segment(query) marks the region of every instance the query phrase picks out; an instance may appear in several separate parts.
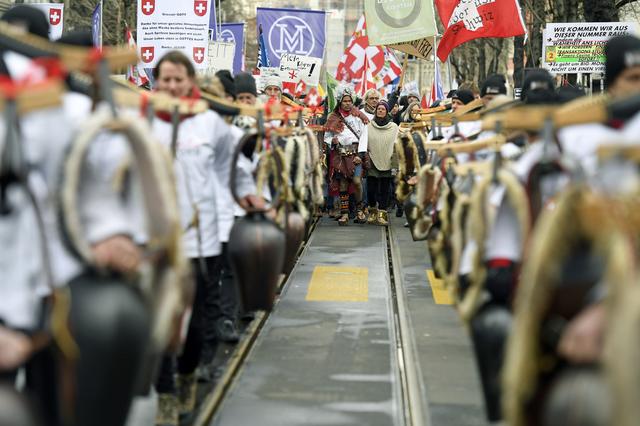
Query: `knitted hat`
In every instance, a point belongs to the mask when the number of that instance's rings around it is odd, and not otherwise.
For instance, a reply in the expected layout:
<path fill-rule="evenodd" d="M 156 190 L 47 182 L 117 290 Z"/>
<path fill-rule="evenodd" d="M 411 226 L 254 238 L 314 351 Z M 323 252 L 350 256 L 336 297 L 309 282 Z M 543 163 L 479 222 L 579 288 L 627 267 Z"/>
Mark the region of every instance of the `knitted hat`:
<path fill-rule="evenodd" d="M 229 70 L 220 70 L 214 74 L 218 77 L 224 88 L 225 93 L 230 96 L 232 96 L 235 100 L 236 96 L 234 79 Z"/>
<path fill-rule="evenodd" d="M 553 104 L 557 102 L 557 97 L 555 91 L 555 82 L 552 76 L 548 71 L 541 69 L 535 69 L 530 71 L 524 81 L 521 96 L 523 102 L 530 105 L 541 104 Z"/>
<path fill-rule="evenodd" d="M 56 44 L 57 43 L 76 46 L 87 47 L 93 47 L 94 45 L 91 30 L 72 30 L 74 31 L 65 32 L 60 38 L 56 40 Z"/>
<path fill-rule="evenodd" d="M 640 40 L 636 37 L 627 35 L 611 38 L 605 47 L 606 65 L 606 70 L 605 77 L 607 86 L 612 85 L 621 73 L 627 69 L 636 66 L 640 66 Z"/>
<path fill-rule="evenodd" d="M 235 91 L 236 95 L 243 93 L 248 93 L 257 96 L 257 92 L 255 78 L 251 74 L 244 72 L 237 74 L 234 79 L 235 87 Z"/>
<path fill-rule="evenodd" d="M 384 106 L 388 113 L 390 110 L 390 108 L 388 102 L 382 100 L 380 101 L 379 101 L 376 107 L 376 108 L 380 106 Z"/>
<path fill-rule="evenodd" d="M 8 10 L 0 19 L 2 21 L 19 26 L 24 25 L 27 31 L 31 34 L 47 39 L 49 39 L 49 20 L 43 11 L 34 7 L 26 5 L 16 5 Z"/>
<path fill-rule="evenodd" d="M 276 87 L 282 91 L 282 83 L 280 78 L 276 76 L 270 76 L 265 79 L 265 84 L 264 88 L 265 90 L 269 87 Z"/>
<path fill-rule="evenodd" d="M 480 96 L 483 97 L 486 95 L 507 95 L 506 81 L 505 76 L 498 74 L 494 74 L 487 77 L 487 78 L 482 85 L 480 93 Z"/>
<path fill-rule="evenodd" d="M 456 91 L 457 92 L 453 95 L 452 99 L 457 99 L 466 105 L 473 101 L 475 97 L 471 91 L 466 89 L 460 89 Z"/>

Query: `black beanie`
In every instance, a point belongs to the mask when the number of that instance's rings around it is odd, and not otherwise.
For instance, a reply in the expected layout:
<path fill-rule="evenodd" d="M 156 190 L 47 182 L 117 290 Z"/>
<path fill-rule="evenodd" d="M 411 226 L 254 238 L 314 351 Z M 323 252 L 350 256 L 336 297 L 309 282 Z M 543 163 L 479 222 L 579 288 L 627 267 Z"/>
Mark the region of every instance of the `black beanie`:
<path fill-rule="evenodd" d="M 474 94 L 470 90 L 464 89 L 459 89 L 461 90 L 457 90 L 455 94 L 453 95 L 452 99 L 457 99 L 461 101 L 462 103 L 466 105 L 473 101 L 475 98 Z"/>
<path fill-rule="evenodd" d="M 235 100 L 236 96 L 236 93 L 234 79 L 229 70 L 220 70 L 214 74 L 218 77 L 223 87 L 226 94 L 233 97 Z"/>
<path fill-rule="evenodd" d="M 640 40 L 636 37 L 628 35 L 624 35 L 615 37 L 609 40 L 605 47 L 606 65 L 606 81 L 607 87 L 613 84 L 621 73 L 628 68 L 636 66 L 640 66 Z"/>
<path fill-rule="evenodd" d="M 27 31 L 31 34 L 47 39 L 49 39 L 49 19 L 42 10 L 26 5 L 16 5 L 5 12 L 0 19 L 2 21 L 17 25 L 25 25 Z"/>
<path fill-rule="evenodd" d="M 500 95 L 498 94 L 507 95 L 506 81 L 505 76 L 498 74 L 494 74 L 487 77 L 487 78 L 482 85 L 480 95 L 482 98 L 486 95 Z"/>
<path fill-rule="evenodd" d="M 567 86 L 562 86 L 557 89 L 556 94 L 558 102 L 561 104 L 569 102 L 587 95 L 584 90 L 574 86 L 566 85 Z"/>
<path fill-rule="evenodd" d="M 76 30 L 67 32 L 55 41 L 58 43 L 76 46 L 85 47 L 92 47 L 94 46 L 92 34 L 91 30 Z"/>
<path fill-rule="evenodd" d="M 557 103 L 557 98 L 555 90 L 555 82 L 553 76 L 547 71 L 543 69 L 534 69 L 528 73 L 524 81 L 522 91 L 521 98 L 524 103 L 529 105 L 552 104 Z"/>
<path fill-rule="evenodd" d="M 236 95 L 243 93 L 249 93 L 257 97 L 257 91 L 255 79 L 251 74 L 244 72 L 236 75 L 235 78 L 235 91 Z"/>

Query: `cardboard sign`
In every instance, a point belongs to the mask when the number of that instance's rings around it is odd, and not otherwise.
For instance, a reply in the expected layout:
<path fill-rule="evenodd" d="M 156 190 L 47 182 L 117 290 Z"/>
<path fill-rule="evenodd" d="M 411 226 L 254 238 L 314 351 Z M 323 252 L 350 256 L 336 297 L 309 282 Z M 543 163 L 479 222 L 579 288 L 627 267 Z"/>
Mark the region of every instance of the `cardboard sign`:
<path fill-rule="evenodd" d="M 424 39 L 414 40 L 406 43 L 392 44 L 388 45 L 388 47 L 426 60 L 431 60 L 430 57 L 433 51 L 432 38 L 422 38 Z"/>
<path fill-rule="evenodd" d="M 29 5 L 30 7 L 34 7 L 43 11 L 48 18 L 49 26 L 49 36 L 50 40 L 58 40 L 62 35 L 63 31 L 64 9 L 64 4 L 60 3 L 34 3 Z"/>
<path fill-rule="evenodd" d="M 300 81 L 304 81 L 307 85 L 316 87 L 319 83 L 322 65 L 322 59 L 293 54 L 284 53 L 281 57 L 279 71 L 279 75 L 283 83 L 297 83 Z"/>
<path fill-rule="evenodd" d="M 210 4 L 209 0 L 138 0 L 137 20 L 137 43 L 141 60 L 146 68 L 153 68 L 161 57 L 170 51 L 177 50 L 182 52 L 191 59 L 197 70 L 207 70 L 209 39 L 208 34 L 209 24 Z"/>
<path fill-rule="evenodd" d="M 570 73 L 605 73 L 605 59 L 604 48 L 608 40 L 615 36 L 627 34 L 637 34 L 637 25 L 633 23 L 616 22 L 604 23 L 557 23 L 547 24 L 543 38 L 543 67 L 555 74 Z"/>
<path fill-rule="evenodd" d="M 229 70 L 233 73 L 233 69 L 236 47 L 235 43 L 218 41 L 210 41 L 209 44 L 207 68 L 205 74 L 211 76 L 215 75 L 216 72 L 220 70 Z"/>

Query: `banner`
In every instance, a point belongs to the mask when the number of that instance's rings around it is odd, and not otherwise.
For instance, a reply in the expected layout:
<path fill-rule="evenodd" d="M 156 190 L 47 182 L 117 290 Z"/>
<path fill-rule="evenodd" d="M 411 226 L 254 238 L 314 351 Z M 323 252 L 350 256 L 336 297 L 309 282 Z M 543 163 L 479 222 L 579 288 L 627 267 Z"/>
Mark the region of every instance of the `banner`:
<path fill-rule="evenodd" d="M 92 35 L 93 43 L 95 47 L 102 47 L 102 0 L 96 6 L 92 14 Z"/>
<path fill-rule="evenodd" d="M 244 33 L 245 23 L 223 23 L 220 28 L 219 34 L 214 36 L 214 40 L 226 42 L 235 44 L 235 51 L 233 67 L 233 73 L 234 75 L 240 72 L 244 71 L 244 40 L 245 42 Z"/>
<path fill-rule="evenodd" d="M 326 16 L 324 11 L 264 8 L 257 7 L 257 27 L 262 26 L 269 63 L 273 67 L 279 67 L 281 54 L 287 53 L 323 59 L 326 36 L 325 32 Z"/>
<path fill-rule="evenodd" d="M 437 55 L 442 62 L 446 61 L 449 55 L 454 48 L 469 41 L 480 38 L 502 38 L 518 36 L 527 33 L 522 17 L 518 0 L 435 0 L 439 16 L 445 28 L 445 32 L 438 46 Z"/>
<path fill-rule="evenodd" d="M 616 22 L 604 23 L 552 23 L 546 25 L 543 40 L 543 67 L 555 74 L 574 73 L 605 73 L 605 60 L 604 47 L 608 40 L 614 36 L 637 33 L 637 27 L 635 23 Z"/>
<path fill-rule="evenodd" d="M 296 84 L 301 81 L 305 82 L 307 85 L 317 87 L 319 83 L 322 64 L 322 59 L 286 53 L 281 56 L 279 71 L 279 75 L 283 83 L 294 83 Z"/>
<path fill-rule="evenodd" d="M 160 58 L 169 51 L 176 50 L 184 52 L 192 61 L 197 70 L 206 70 L 209 40 L 208 35 L 210 11 L 209 0 L 183 0 L 179 1 L 169 0 L 138 0 L 137 42 L 140 57 L 146 68 L 153 68 Z"/>
<path fill-rule="evenodd" d="M 208 59 L 207 64 L 206 75 L 213 76 L 218 70 L 227 70 L 231 71 L 233 69 L 234 59 L 236 48 L 235 44 L 221 41 L 210 41 L 209 44 Z"/>
<path fill-rule="evenodd" d="M 210 0 L 210 7 L 211 7 L 209 23 L 209 27 L 211 34 L 209 38 L 211 40 L 216 40 L 216 34 L 220 30 L 217 19 L 216 0 Z"/>
<path fill-rule="evenodd" d="M 432 1 L 428 0 L 365 0 L 364 4 L 369 40 L 370 45 L 387 45 L 410 42 L 427 38 L 432 39 L 437 33 L 435 14 Z"/>
<path fill-rule="evenodd" d="M 49 22 L 49 40 L 56 40 L 62 36 L 63 30 L 63 26 L 64 4 L 60 3 L 33 3 L 28 6 L 34 7 L 43 11 L 47 17 Z"/>

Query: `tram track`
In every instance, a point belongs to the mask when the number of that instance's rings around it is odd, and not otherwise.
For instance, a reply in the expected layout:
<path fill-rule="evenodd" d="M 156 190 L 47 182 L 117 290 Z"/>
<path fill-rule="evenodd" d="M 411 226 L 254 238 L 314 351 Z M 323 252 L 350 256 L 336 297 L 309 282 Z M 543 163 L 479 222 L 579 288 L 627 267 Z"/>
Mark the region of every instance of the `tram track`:
<path fill-rule="evenodd" d="M 245 330 L 244 335 L 229 358 L 228 363 L 222 376 L 212 390 L 204 400 L 201 405 L 198 415 L 193 423 L 193 426 L 208 426 L 218 410 L 222 405 L 228 393 L 241 373 L 244 362 L 248 357 L 258 337 L 270 315 L 270 312 L 258 311 L 254 319 Z M 303 243 L 297 254 L 297 261 L 301 258 L 307 249 L 310 240 L 316 228 L 320 218 L 315 218 L 308 233 L 309 237 Z M 278 295 L 295 269 L 295 267 L 287 274 L 282 276 L 278 286 Z"/>
<path fill-rule="evenodd" d="M 399 419 L 403 426 L 430 426 L 430 420 L 425 389 L 421 380 L 422 376 L 417 358 L 417 351 L 413 336 L 405 291 L 402 283 L 401 262 L 398 248 L 393 233 L 393 228 L 390 226 L 380 230 L 388 272 L 390 286 L 389 290 L 390 294 L 389 303 L 392 322 L 390 326 L 393 356 L 397 364 L 397 374 L 399 385 L 400 414 Z M 244 332 L 244 336 L 228 359 L 223 375 L 202 402 L 198 415 L 192 425 L 199 426 L 207 426 L 217 414 L 243 370 L 244 365 L 269 317 L 270 313 L 260 311 Z M 298 253 L 298 260 L 304 255 L 309 246 L 310 236 Z M 288 275 L 283 277 L 279 285 L 280 290 L 286 284 L 292 272 Z M 317 218 L 313 223 L 309 235 L 313 234 L 319 221 Z"/>
<path fill-rule="evenodd" d="M 395 343 L 395 354 L 397 362 L 404 422 L 405 426 L 430 426 L 430 419 L 425 389 L 421 380 L 422 375 L 420 370 L 415 342 L 413 338 L 405 291 L 402 285 L 401 265 L 399 251 L 394 239 L 392 226 L 387 226 L 383 231 L 385 241 L 391 293 L 390 301 L 393 318 L 393 332 Z"/>

